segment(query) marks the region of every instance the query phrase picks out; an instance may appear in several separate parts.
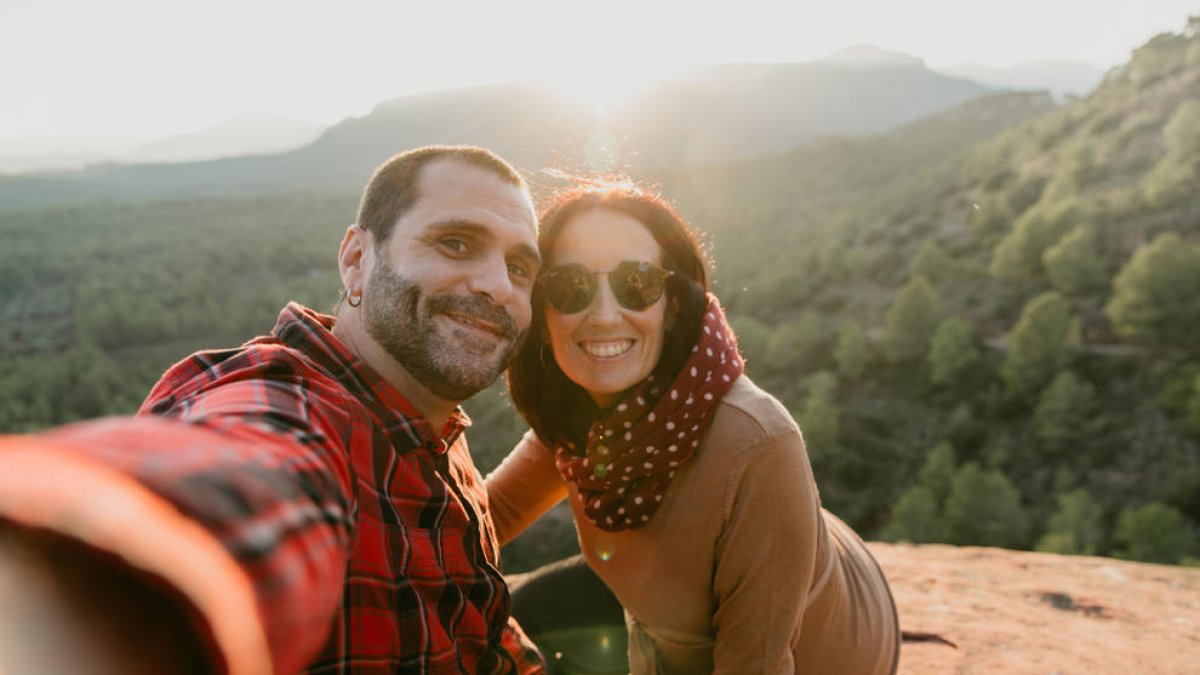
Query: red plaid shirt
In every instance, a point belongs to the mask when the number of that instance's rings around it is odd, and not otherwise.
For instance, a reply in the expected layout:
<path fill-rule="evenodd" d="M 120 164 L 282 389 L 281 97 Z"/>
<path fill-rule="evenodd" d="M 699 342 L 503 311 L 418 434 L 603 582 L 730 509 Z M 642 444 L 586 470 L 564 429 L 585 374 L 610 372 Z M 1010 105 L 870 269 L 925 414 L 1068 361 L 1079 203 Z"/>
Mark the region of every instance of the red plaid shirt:
<path fill-rule="evenodd" d="M 128 495 L 141 485 L 147 513 L 157 514 L 141 533 L 139 520 L 124 513 L 124 521 L 81 510 L 56 490 L 41 495 L 42 506 L 15 506 L 21 486 L 0 482 L 0 515 L 58 529 L 118 552 L 178 585 L 200 608 L 230 669 L 254 673 L 269 666 L 275 673 L 489 673 L 536 672 L 540 665 L 509 618 L 510 598 L 498 564 L 499 549 L 480 476 L 470 457 L 463 431 L 471 422 L 459 410 L 438 435 L 400 393 L 331 335 L 332 319 L 291 303 L 283 310 L 273 332 L 236 349 L 195 353 L 166 372 L 134 418 L 101 420 L 0 444 L 29 472 L 56 471 L 52 458 L 66 456 L 80 475 L 67 480 L 88 493 Z M 168 524 L 180 516 L 201 526 L 199 535 L 176 535 L 189 527 Z M 222 595 L 236 596 L 239 586 L 250 590 L 240 612 Z M 246 624 L 247 606 L 254 606 L 259 622 Z M 161 531 L 160 546 L 138 543 Z M 220 545 L 204 547 L 209 536 Z M 80 518 L 98 522 L 80 527 Z"/>

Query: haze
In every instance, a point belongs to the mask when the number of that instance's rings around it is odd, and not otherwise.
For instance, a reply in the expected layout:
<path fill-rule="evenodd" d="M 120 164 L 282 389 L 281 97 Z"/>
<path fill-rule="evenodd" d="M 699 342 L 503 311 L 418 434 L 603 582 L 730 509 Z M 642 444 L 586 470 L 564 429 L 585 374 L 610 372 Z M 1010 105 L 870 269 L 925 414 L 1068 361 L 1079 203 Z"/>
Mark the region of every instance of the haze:
<path fill-rule="evenodd" d="M 141 140 L 194 131 L 242 113 L 272 113 L 326 124 L 367 112 L 380 101 L 414 92 L 499 82 L 546 80 L 603 105 L 658 74 L 691 64 L 756 61 L 771 62 L 812 60 L 849 45 L 866 43 L 919 56 L 932 66 L 972 63 L 1007 66 L 1030 61 L 1070 60 L 1105 68 L 1128 59 L 1129 51 L 1158 32 L 1181 30 L 1189 14 L 1200 10 L 1189 0 L 1129 0 L 1099 3 L 1082 0 L 1013 0 L 983 4 L 946 0 L 849 0 L 821 5 L 745 0 L 701 9 L 695 2 L 611 0 L 595 4 L 541 0 L 406 3 L 355 1 L 333 3 L 216 0 L 183 6 L 149 0 L 6 0 L 0 7 L 0 76 L 6 100 L 0 119 L 0 141 L 60 138 Z"/>

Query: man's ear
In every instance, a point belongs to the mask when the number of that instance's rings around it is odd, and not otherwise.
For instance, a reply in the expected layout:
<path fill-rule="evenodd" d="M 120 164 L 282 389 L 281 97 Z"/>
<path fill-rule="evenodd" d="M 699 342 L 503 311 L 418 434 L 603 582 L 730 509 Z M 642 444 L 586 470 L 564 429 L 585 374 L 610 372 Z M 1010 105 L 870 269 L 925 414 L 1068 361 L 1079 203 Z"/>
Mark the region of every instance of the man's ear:
<path fill-rule="evenodd" d="M 339 274 L 341 278 L 344 291 L 349 295 L 361 294 L 367 276 L 368 264 L 372 251 L 371 233 L 353 223 L 348 228 L 339 248 L 338 259 Z"/>

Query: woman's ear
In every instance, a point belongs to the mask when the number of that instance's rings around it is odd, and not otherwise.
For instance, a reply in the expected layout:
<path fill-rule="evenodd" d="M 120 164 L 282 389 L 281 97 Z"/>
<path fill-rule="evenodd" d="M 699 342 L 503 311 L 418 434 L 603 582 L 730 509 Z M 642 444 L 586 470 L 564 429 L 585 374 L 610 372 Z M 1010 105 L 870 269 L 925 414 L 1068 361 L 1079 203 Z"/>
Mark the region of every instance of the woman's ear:
<path fill-rule="evenodd" d="M 674 329 L 679 311 L 680 304 L 678 298 L 672 296 L 668 296 L 668 303 L 665 311 L 664 322 L 664 334 L 670 333 Z"/>

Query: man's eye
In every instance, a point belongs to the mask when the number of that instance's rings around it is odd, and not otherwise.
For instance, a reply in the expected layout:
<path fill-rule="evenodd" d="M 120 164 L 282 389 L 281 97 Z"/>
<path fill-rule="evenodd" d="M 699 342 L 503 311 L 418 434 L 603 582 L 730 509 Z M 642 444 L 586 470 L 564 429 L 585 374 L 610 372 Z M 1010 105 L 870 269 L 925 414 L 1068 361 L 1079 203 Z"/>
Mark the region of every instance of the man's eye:
<path fill-rule="evenodd" d="M 452 253 L 459 254 L 466 254 L 469 250 L 469 245 L 462 239 L 448 237 L 439 240 L 439 245 L 446 250 Z"/>
<path fill-rule="evenodd" d="M 532 276 L 528 267 L 521 263 L 509 263 L 508 268 L 509 272 L 513 277 L 523 279 L 530 279 Z"/>

